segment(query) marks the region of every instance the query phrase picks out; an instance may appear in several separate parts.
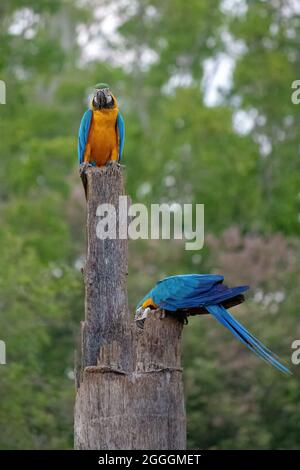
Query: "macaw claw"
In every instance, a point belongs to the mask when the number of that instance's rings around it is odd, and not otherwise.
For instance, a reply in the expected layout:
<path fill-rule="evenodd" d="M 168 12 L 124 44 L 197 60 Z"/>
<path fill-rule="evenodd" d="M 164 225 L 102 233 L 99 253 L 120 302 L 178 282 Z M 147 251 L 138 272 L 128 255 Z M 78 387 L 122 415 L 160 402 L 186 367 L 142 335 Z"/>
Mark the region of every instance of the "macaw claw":
<path fill-rule="evenodd" d="M 88 168 L 93 166 L 95 166 L 88 162 L 84 162 L 79 165 L 79 172 L 80 176 L 85 173 Z"/>

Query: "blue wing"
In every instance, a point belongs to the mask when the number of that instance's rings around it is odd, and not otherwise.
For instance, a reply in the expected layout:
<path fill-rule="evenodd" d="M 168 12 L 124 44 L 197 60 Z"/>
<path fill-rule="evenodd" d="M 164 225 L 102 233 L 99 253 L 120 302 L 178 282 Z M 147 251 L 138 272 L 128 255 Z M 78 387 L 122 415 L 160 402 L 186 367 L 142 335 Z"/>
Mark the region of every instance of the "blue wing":
<path fill-rule="evenodd" d="M 125 138 L 125 123 L 123 118 L 120 112 L 119 111 L 117 118 L 117 127 L 119 135 L 119 161 L 121 161 L 123 154 Z"/>
<path fill-rule="evenodd" d="M 221 305 L 207 305 L 207 310 L 240 341 L 244 344 L 253 352 L 259 357 L 272 365 L 278 369 L 282 372 L 287 374 L 291 374 L 290 370 L 284 365 L 280 361 L 277 355 L 276 355 L 266 347 L 256 338 L 249 332 Z"/>
<path fill-rule="evenodd" d="M 78 158 L 79 164 L 83 163 L 85 150 L 88 138 L 89 132 L 92 116 L 92 110 L 88 109 L 84 114 L 81 121 L 79 130 L 78 139 Z"/>

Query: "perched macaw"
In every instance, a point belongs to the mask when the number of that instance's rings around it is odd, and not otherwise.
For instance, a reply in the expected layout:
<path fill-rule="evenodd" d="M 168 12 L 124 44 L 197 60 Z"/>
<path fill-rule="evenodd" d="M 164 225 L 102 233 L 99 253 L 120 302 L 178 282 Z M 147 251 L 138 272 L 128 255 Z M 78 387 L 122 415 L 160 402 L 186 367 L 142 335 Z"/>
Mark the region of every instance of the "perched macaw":
<path fill-rule="evenodd" d="M 250 287 L 246 286 L 241 286 L 230 288 L 223 284 L 224 277 L 222 275 L 206 274 L 189 274 L 171 276 L 159 281 L 155 286 L 138 304 L 135 317 L 135 321 L 142 321 L 150 314 L 152 309 L 159 309 L 163 311 L 164 315 L 185 319 L 188 314 L 192 314 L 210 313 L 254 353 L 280 370 L 285 373 L 290 374 L 289 369 L 280 362 L 278 357 L 267 348 L 241 325 L 226 309 L 227 308 L 238 304 L 244 301 L 243 293 Z"/>
<path fill-rule="evenodd" d="M 95 86 L 94 95 L 89 109 L 83 114 L 79 130 L 78 143 L 78 155 L 79 165 L 84 164 L 95 166 L 102 166 L 111 161 L 115 161 L 119 162 L 122 158 L 123 154 L 125 134 L 125 130 L 124 119 L 119 111 L 116 97 L 110 91 L 108 84 L 100 83 Z"/>

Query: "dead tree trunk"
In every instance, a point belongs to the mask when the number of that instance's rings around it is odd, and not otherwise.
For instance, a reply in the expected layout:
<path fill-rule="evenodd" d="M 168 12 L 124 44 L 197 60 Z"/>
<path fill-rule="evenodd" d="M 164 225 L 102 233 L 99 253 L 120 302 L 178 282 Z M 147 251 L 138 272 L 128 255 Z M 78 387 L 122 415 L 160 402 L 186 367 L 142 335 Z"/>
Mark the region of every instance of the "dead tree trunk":
<path fill-rule="evenodd" d="M 143 330 L 137 328 L 131 318 L 128 307 L 126 279 L 127 275 L 127 240 L 100 240 L 96 235 L 96 226 L 100 217 L 95 214 L 100 203 L 112 204 L 116 209 L 118 219 L 119 196 L 124 194 L 123 177 L 119 167 L 115 166 L 111 168 L 89 169 L 87 173 L 87 258 L 84 272 L 85 290 L 85 320 L 82 325 L 81 360 L 77 381 L 77 391 L 75 409 L 75 449 L 113 450 L 118 449 L 143 449 L 166 450 L 186 449 L 186 425 L 180 352 L 182 326 L 177 320 L 169 318 L 161 319 L 154 315 L 146 320 Z"/>

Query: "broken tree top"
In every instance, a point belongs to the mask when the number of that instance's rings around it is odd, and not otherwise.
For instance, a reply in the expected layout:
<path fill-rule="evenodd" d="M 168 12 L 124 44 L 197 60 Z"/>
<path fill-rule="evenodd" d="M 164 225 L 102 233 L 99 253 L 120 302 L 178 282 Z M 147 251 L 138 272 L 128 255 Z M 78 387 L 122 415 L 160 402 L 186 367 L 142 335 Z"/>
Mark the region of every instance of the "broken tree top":
<path fill-rule="evenodd" d="M 177 450 L 186 448 L 186 422 L 182 376 L 180 347 L 182 324 L 173 318 L 166 318 L 163 322 L 154 315 L 148 319 L 143 330 L 136 327 L 128 307 L 127 289 L 128 257 L 128 240 L 119 238 L 101 240 L 97 236 L 96 230 L 99 219 L 97 212 L 99 205 L 107 204 L 114 207 L 117 215 L 117 226 L 119 222 L 119 197 L 125 193 L 122 170 L 118 164 L 106 167 L 87 168 L 86 172 L 87 184 L 87 242 L 86 261 L 83 271 L 83 276 L 85 287 L 85 317 L 81 325 L 81 341 L 77 360 L 76 383 L 77 387 L 74 424 L 76 449 L 125 449 L 138 449 Z"/>

